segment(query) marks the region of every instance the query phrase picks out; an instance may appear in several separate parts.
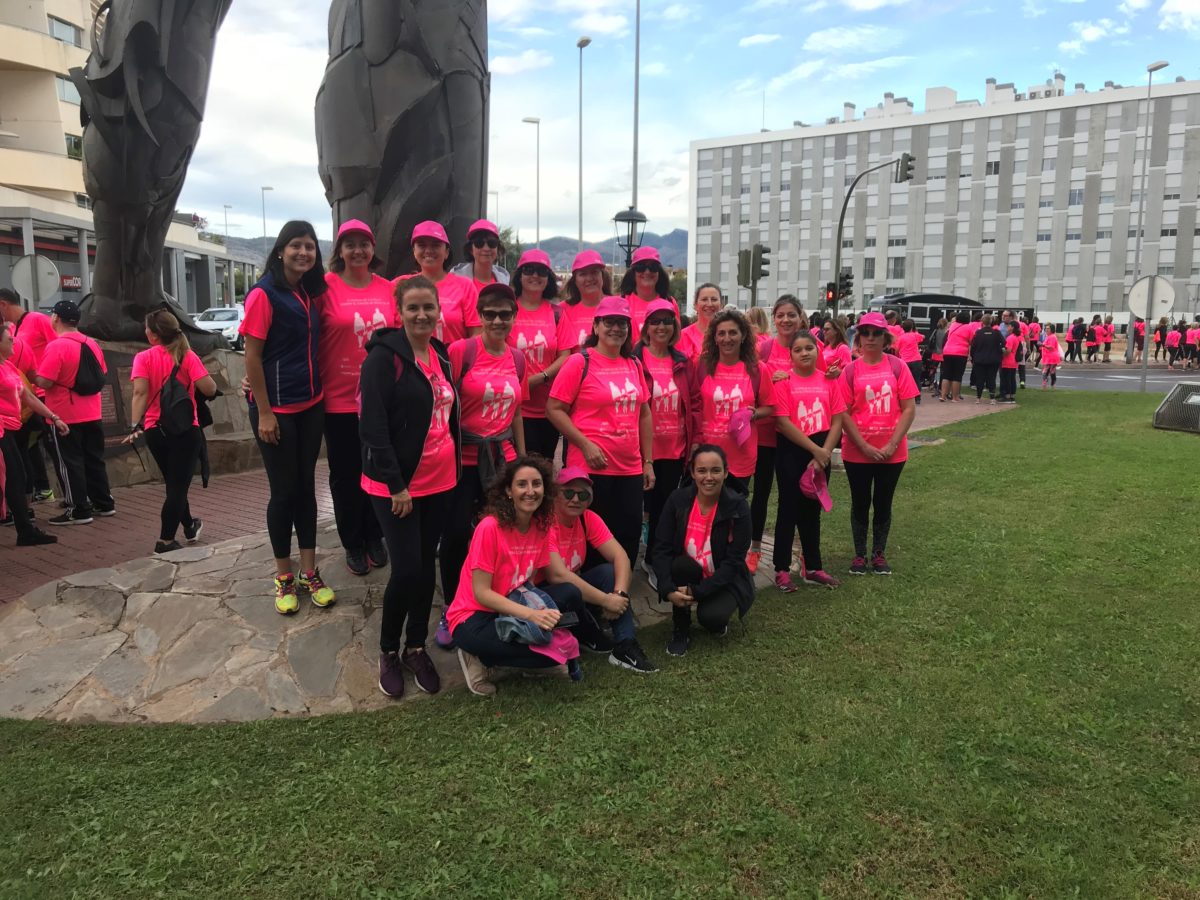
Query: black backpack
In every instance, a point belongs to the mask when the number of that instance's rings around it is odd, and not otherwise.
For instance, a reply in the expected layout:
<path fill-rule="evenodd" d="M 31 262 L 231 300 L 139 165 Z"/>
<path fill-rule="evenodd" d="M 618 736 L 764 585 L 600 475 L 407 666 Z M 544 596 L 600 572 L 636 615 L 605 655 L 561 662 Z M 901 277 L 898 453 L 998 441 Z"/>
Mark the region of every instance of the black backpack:
<path fill-rule="evenodd" d="M 70 390 L 75 393 L 82 396 L 91 396 L 100 393 L 107 383 L 107 379 L 94 352 L 86 343 L 81 341 L 78 367 L 74 383 Z"/>
<path fill-rule="evenodd" d="M 177 377 L 181 365 L 176 363 L 159 392 L 160 410 L 158 426 L 166 435 L 175 436 L 185 434 L 193 427 L 196 411 L 189 388 L 181 383 Z"/>

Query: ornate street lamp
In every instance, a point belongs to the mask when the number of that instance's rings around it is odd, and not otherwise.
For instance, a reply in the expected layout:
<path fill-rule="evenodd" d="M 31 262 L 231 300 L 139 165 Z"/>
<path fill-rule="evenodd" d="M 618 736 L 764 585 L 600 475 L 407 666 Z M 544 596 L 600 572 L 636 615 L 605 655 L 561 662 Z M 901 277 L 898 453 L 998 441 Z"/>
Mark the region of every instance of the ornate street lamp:
<path fill-rule="evenodd" d="M 647 220 L 646 216 L 631 205 L 628 209 L 618 212 L 613 219 L 615 227 L 617 244 L 625 253 L 625 265 L 627 269 L 630 265 L 633 253 L 640 247 L 643 239 Z"/>

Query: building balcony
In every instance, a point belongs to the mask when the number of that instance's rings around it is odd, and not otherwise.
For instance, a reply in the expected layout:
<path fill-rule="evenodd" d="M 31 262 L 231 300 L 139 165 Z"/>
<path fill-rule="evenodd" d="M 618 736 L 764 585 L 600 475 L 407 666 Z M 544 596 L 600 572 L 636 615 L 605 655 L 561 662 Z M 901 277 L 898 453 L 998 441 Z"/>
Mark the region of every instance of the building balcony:
<path fill-rule="evenodd" d="M 81 161 L 62 155 L 24 150 L 0 148 L 0 184 L 23 190 L 39 192 L 66 192 L 72 194 L 84 193 Z"/>
<path fill-rule="evenodd" d="M 0 70 L 31 70 L 66 75 L 70 68 L 83 66 L 87 59 L 88 51 L 56 39 L 45 33 L 0 23 Z"/>

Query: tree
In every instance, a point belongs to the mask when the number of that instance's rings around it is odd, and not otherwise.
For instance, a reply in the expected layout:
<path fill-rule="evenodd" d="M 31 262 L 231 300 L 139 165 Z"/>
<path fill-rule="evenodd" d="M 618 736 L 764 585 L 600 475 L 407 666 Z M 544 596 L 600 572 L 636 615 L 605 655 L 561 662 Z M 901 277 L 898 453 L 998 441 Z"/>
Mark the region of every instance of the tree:
<path fill-rule="evenodd" d="M 519 235 L 512 226 L 498 226 L 501 245 L 504 249 L 503 257 L 496 262 L 510 273 L 514 272 L 520 257 L 524 249 L 520 241 Z"/>
<path fill-rule="evenodd" d="M 688 278 L 686 269 L 675 269 L 671 271 L 669 292 L 679 303 L 682 311 L 687 305 L 688 297 L 687 293 L 688 289 Z"/>

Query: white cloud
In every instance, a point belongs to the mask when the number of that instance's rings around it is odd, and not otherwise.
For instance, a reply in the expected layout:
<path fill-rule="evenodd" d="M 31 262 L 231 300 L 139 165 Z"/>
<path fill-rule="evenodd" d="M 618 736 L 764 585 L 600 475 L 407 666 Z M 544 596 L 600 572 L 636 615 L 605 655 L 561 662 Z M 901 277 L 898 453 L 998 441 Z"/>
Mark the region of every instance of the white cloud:
<path fill-rule="evenodd" d="M 584 33 L 592 35 L 624 35 L 628 30 L 629 20 L 625 15 L 617 13 L 607 13 L 599 11 L 590 11 L 572 21 L 572 26 Z"/>
<path fill-rule="evenodd" d="M 907 4 L 910 0 L 841 0 L 842 5 L 855 12 L 866 12 L 873 11 L 890 6 L 899 6 Z"/>
<path fill-rule="evenodd" d="M 642 65 L 641 71 L 643 76 L 662 76 L 668 74 L 668 69 L 665 63 L 658 61 L 647 63 Z"/>
<path fill-rule="evenodd" d="M 550 54 L 537 50 L 529 49 L 516 56 L 499 56 L 491 59 L 490 70 L 493 74 L 502 75 L 512 75 L 548 67 L 553 64 L 553 58 Z"/>
<path fill-rule="evenodd" d="M 1058 44 L 1058 49 L 1069 56 L 1078 56 L 1084 52 L 1083 42 L 1077 40 L 1063 41 Z"/>
<path fill-rule="evenodd" d="M 824 10 L 828 5 L 827 0 L 814 0 L 816 1 L 808 4 L 802 8 L 802 13 L 811 14 Z"/>
<path fill-rule="evenodd" d="M 1119 12 L 1128 17 L 1134 15 L 1150 5 L 1150 0 L 1124 0 L 1118 7 Z"/>
<path fill-rule="evenodd" d="M 678 3 L 673 3 L 665 8 L 658 16 L 665 21 L 680 23 L 686 21 L 692 18 L 694 14 L 693 9 L 686 4 Z"/>
<path fill-rule="evenodd" d="M 855 63 L 850 63 L 838 65 L 831 68 L 825 77 L 825 80 L 852 80 L 867 77 L 883 70 L 895 68 L 911 62 L 914 58 L 910 56 L 891 56 Z"/>
<path fill-rule="evenodd" d="M 835 27 L 811 33 L 804 43 L 803 49 L 810 52 L 874 52 L 894 46 L 900 41 L 900 35 L 891 29 L 872 25 L 851 27 Z"/>
<path fill-rule="evenodd" d="M 1079 21 L 1071 23 L 1071 28 L 1074 33 L 1074 38 L 1060 42 L 1057 48 L 1062 52 L 1072 56 L 1077 56 L 1085 52 L 1087 45 L 1111 37 L 1123 35 L 1129 32 L 1129 26 L 1125 24 L 1119 24 L 1108 18 L 1103 18 L 1096 21 Z M 1198 15 L 1200 15 L 1200 6 L 1198 6 Z"/>
<path fill-rule="evenodd" d="M 767 84 L 768 93 L 776 93 L 798 82 L 805 81 L 821 70 L 824 65 L 824 60 L 811 60 L 797 65 L 787 72 L 771 78 Z"/>
<path fill-rule="evenodd" d="M 548 29 L 537 26 L 529 26 L 525 27 L 518 27 L 511 30 L 522 37 L 529 38 L 544 37 L 552 35 L 554 33 Z M 494 46 L 496 42 L 490 39 L 490 45 Z"/>
<path fill-rule="evenodd" d="M 780 39 L 782 35 L 776 34 L 755 34 L 741 38 L 738 43 L 739 47 L 743 48 L 758 45 L 768 44 Z"/>
<path fill-rule="evenodd" d="M 1165 31 L 1179 29 L 1194 35 L 1200 32 L 1200 0 L 1165 0 L 1159 11 L 1160 20 L 1159 29 Z"/>
<path fill-rule="evenodd" d="M 1022 7 L 1022 14 L 1027 18 L 1036 18 L 1046 14 L 1046 9 L 1037 3 L 1036 0 L 1024 0 Z"/>

